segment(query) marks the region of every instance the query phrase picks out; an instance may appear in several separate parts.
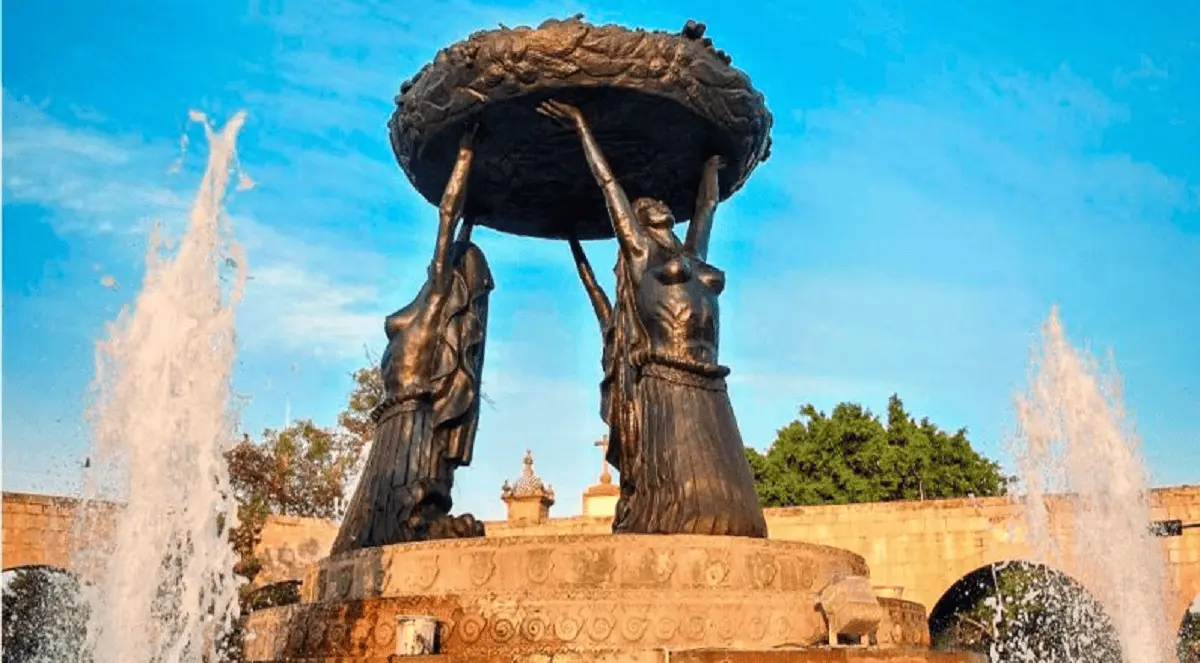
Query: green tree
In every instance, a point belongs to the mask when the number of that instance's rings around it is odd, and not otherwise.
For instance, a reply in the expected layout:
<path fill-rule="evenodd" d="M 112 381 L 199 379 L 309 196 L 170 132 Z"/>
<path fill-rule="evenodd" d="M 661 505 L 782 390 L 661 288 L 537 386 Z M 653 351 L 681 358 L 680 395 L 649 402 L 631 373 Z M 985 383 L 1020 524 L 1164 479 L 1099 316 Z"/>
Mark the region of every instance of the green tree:
<path fill-rule="evenodd" d="M 251 581 L 261 568 L 254 554 L 265 520 L 271 515 L 295 516 L 334 519 L 342 516 L 347 478 L 359 462 L 361 446 L 353 435 L 317 426 L 310 419 L 295 421 L 283 430 L 264 430 L 262 442 L 254 442 L 247 436 L 227 454 L 230 470 L 231 486 L 238 504 L 239 526 L 231 532 L 231 538 L 240 559 L 237 572 Z"/>
<path fill-rule="evenodd" d="M 755 477 L 760 501 L 766 507 L 831 504 L 1004 495 L 1011 480 L 1002 473 L 998 464 L 985 458 L 972 448 L 965 428 L 949 434 L 925 418 L 917 421 L 906 411 L 898 395 L 890 397 L 886 423 L 860 404 L 841 403 L 828 416 L 809 403 L 800 408 L 800 418 L 779 431 L 777 438 L 765 455 L 747 447 L 746 453 Z"/>
<path fill-rule="evenodd" d="M 382 401 L 384 389 L 379 368 L 375 365 L 357 369 L 351 376 L 353 386 L 348 398 L 346 407 L 338 416 L 338 424 L 342 433 L 355 439 L 347 445 L 354 447 L 360 452 L 372 443 L 375 432 L 375 425 L 370 416 L 373 409 Z"/>
<path fill-rule="evenodd" d="M 352 386 L 345 409 L 338 415 L 338 434 L 343 437 L 345 449 L 355 456 L 355 462 L 348 468 L 343 485 L 343 489 L 346 495 L 350 495 L 356 484 L 374 439 L 376 427 L 370 413 L 385 398 L 381 374 L 376 362 L 368 355 L 371 365 L 359 369 L 351 374 Z"/>
<path fill-rule="evenodd" d="M 232 489 L 238 505 L 239 525 L 229 533 L 239 559 L 234 572 L 246 580 L 239 597 L 243 616 L 254 610 L 298 601 L 298 583 L 288 582 L 256 587 L 253 582 L 262 569 L 262 562 L 255 554 L 266 520 L 273 515 L 339 519 L 354 488 L 375 432 L 371 411 L 382 399 L 383 390 L 379 369 L 374 366 L 358 369 L 350 375 L 352 384 L 345 409 L 338 415 L 336 428 L 324 428 L 305 418 L 292 423 L 282 430 L 265 430 L 259 442 L 246 435 L 227 455 Z M 240 661 L 241 631 L 239 624 L 225 639 L 223 648 L 226 661 Z"/>
<path fill-rule="evenodd" d="M 232 489 L 238 504 L 238 526 L 230 531 L 231 541 L 239 559 L 233 571 L 247 581 L 240 587 L 239 602 L 243 617 L 254 610 L 299 601 L 297 583 L 283 583 L 257 588 L 253 582 L 263 566 L 255 551 L 268 516 L 279 515 L 336 519 L 342 516 L 349 478 L 358 465 L 363 447 L 356 436 L 343 430 L 323 428 L 304 418 L 280 430 L 265 430 L 259 443 L 247 436 L 227 454 Z M 241 641 L 241 623 L 225 638 L 222 647 L 226 661 L 240 661 Z"/>
<path fill-rule="evenodd" d="M 41 663 L 62 663 L 90 660 L 83 652 L 89 608 L 80 594 L 80 588 L 74 577 L 65 572 L 42 567 L 17 568 L 6 575 L 2 598 L 3 628 L 2 650 L 4 662 Z"/>

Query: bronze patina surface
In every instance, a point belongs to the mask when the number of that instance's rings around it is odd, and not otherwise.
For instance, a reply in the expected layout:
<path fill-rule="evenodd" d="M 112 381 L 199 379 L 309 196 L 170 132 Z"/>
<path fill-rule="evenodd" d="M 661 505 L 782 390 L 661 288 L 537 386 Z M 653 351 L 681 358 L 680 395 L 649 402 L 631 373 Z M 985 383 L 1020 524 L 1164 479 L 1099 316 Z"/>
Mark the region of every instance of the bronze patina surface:
<path fill-rule="evenodd" d="M 648 196 L 633 200 L 618 180 L 583 110 L 553 99 L 542 104 L 538 111 L 561 122 L 578 136 L 597 187 L 603 192 L 610 221 L 619 244 L 614 301 L 600 288 L 577 240 L 570 241 L 578 269 L 602 329 L 604 377 L 601 387 L 601 416 L 609 427 L 608 459 L 621 473 L 621 488 L 613 529 L 615 533 L 724 535 L 766 538 L 767 529 L 725 380 L 730 370 L 719 363 L 719 298 L 725 287 L 725 274 L 708 262 L 709 241 L 719 194 L 719 174 L 725 165 L 720 157 L 712 154 L 705 162 L 685 240 L 674 234 L 675 219 L 665 202 Z"/>
<path fill-rule="evenodd" d="M 453 173 L 446 184 L 439 208 L 439 223 L 426 281 L 410 303 L 387 317 L 384 326 L 388 342 L 379 364 L 385 397 L 371 413 L 377 425 L 373 444 L 331 551 L 337 553 L 407 541 L 484 536 L 484 527 L 469 514 L 450 517 L 454 471 L 471 462 L 478 420 L 489 298 L 494 285 L 485 255 L 470 239 L 471 223 L 462 222 L 461 215 L 472 161 L 474 129 L 459 134 Z"/>
<path fill-rule="evenodd" d="M 397 160 L 418 191 L 431 202 L 439 201 L 453 167 L 458 138 L 467 122 L 482 125 L 464 213 L 476 223 L 513 234 L 536 237 L 594 239 L 614 236 L 601 193 L 594 185 L 578 141 L 535 110 L 550 96 L 579 107 L 586 115 L 619 181 L 632 197 L 650 196 L 664 201 L 680 221 L 691 217 L 696 185 L 706 159 L 720 153 L 729 165 L 720 178 L 720 198 L 729 197 L 768 154 L 772 121 L 763 98 L 744 73 L 731 66 L 729 57 L 704 37 L 704 26 L 691 22 L 679 33 L 627 29 L 619 26 L 594 26 L 577 17 L 563 21 L 550 20 L 537 27 L 481 31 L 441 51 L 432 62 L 401 87 L 389 126 L 391 142 Z"/>

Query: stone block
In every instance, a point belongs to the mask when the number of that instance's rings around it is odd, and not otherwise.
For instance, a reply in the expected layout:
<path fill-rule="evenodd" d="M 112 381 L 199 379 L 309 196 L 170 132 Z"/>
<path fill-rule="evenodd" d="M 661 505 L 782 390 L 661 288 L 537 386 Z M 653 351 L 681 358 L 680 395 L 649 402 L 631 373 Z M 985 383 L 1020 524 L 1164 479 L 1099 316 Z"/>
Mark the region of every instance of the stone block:
<path fill-rule="evenodd" d="M 829 646 L 837 646 L 842 636 L 859 640 L 862 645 L 875 638 L 878 627 L 884 616 L 884 611 L 876 597 L 868 578 L 861 576 L 845 576 L 836 578 L 819 593 L 818 604 L 826 620 L 828 642 Z"/>

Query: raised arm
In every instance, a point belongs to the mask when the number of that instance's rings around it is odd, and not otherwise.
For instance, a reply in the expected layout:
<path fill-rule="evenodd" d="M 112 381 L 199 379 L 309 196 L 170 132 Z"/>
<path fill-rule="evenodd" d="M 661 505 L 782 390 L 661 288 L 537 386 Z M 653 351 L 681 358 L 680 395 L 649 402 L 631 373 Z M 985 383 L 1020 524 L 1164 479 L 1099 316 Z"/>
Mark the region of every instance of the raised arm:
<path fill-rule="evenodd" d="M 721 158 L 714 155 L 708 159 L 704 166 L 695 205 L 693 217 L 690 223 L 685 241 L 685 250 L 703 260 L 707 260 L 709 245 L 715 210 L 720 196 L 719 183 L 719 171 L 723 166 Z"/>
<path fill-rule="evenodd" d="M 430 267 L 431 276 L 438 291 L 442 290 L 449 276 L 448 262 L 450 245 L 454 234 L 455 227 L 461 216 L 467 195 L 467 181 L 473 156 L 472 144 L 475 130 L 474 127 L 465 133 L 460 143 L 457 159 L 443 194 L 439 209 L 439 226 L 434 255 Z"/>
<path fill-rule="evenodd" d="M 569 242 L 579 275 L 593 307 L 602 331 L 608 326 L 612 308 L 609 298 L 597 281 L 588 259 L 577 239 L 571 238 Z"/>
<path fill-rule="evenodd" d="M 637 264 L 646 260 L 650 246 L 649 240 L 643 232 L 628 198 L 616 179 L 586 120 L 578 108 L 557 101 L 546 101 L 539 108 L 539 112 L 571 124 L 580 137 L 589 167 L 603 191 L 616 238 L 627 258 Z"/>
<path fill-rule="evenodd" d="M 470 242 L 472 231 L 475 225 L 473 221 L 468 219 L 464 219 L 459 227 L 458 234 L 455 241 L 458 242 Z"/>

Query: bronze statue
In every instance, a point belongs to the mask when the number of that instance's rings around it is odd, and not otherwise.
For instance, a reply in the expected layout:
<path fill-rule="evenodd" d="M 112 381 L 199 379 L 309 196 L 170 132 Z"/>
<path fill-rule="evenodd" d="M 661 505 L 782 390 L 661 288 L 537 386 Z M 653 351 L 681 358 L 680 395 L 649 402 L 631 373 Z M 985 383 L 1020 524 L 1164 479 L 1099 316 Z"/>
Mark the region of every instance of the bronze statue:
<path fill-rule="evenodd" d="M 489 295 L 495 284 L 483 253 L 469 238 L 473 224 L 464 221 L 458 239 L 451 241 L 463 210 L 473 151 L 474 128 L 460 140 L 457 158 L 440 204 L 438 235 L 426 282 L 412 303 L 387 317 L 384 327 L 389 341 L 380 365 L 386 397 L 372 413 L 378 428 L 362 475 L 330 554 L 400 542 L 484 535 L 483 525 L 468 514 L 451 518 L 453 473 L 457 467 L 470 464 L 478 421 Z"/>
<path fill-rule="evenodd" d="M 687 240 L 681 242 L 672 229 L 676 219 L 664 202 L 644 197 L 631 202 L 610 168 L 582 112 L 572 105 L 548 100 L 538 110 L 571 126 L 580 138 L 588 165 L 603 191 L 619 247 L 615 307 L 598 286 L 577 241 L 570 242 L 578 267 L 605 333 L 605 379 L 603 385 L 603 413 L 610 427 L 610 459 L 621 473 L 621 494 L 613 530 L 619 533 L 701 534 L 767 537 L 767 529 L 724 379 L 730 370 L 718 363 L 719 329 L 718 298 L 725 285 L 724 274 L 706 261 L 713 216 L 718 198 L 719 157 L 710 157 L 705 165 Z"/>

